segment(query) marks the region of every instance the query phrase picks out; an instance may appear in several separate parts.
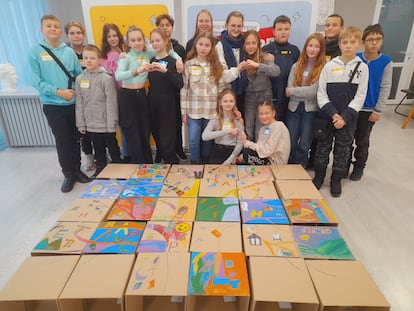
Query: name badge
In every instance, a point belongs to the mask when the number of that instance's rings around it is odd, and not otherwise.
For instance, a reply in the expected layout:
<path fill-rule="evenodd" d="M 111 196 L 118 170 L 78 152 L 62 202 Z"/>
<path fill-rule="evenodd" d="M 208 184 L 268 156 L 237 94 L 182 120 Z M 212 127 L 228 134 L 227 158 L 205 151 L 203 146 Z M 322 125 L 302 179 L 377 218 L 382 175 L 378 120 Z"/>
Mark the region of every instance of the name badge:
<path fill-rule="evenodd" d="M 270 132 L 270 128 L 268 127 L 266 128 L 265 129 L 265 130 L 263 134 L 263 135 L 267 136 L 269 133 Z"/>
<path fill-rule="evenodd" d="M 224 122 L 222 126 L 223 131 L 224 130 L 228 130 L 233 128 L 232 123 L 228 122 Z"/>
<path fill-rule="evenodd" d="M 79 59 L 79 62 L 81 67 L 85 67 L 85 60 L 81 59 Z"/>
<path fill-rule="evenodd" d="M 50 61 L 54 61 L 52 57 L 47 53 L 41 53 L 40 55 L 41 59 L 43 62 Z"/>
<path fill-rule="evenodd" d="M 89 80 L 81 80 L 80 83 L 80 87 L 83 88 L 89 88 L 90 82 Z"/>
<path fill-rule="evenodd" d="M 291 54 L 291 51 L 287 50 L 284 50 L 279 53 L 282 55 L 286 55 Z"/>
<path fill-rule="evenodd" d="M 191 70 L 191 75 L 198 76 L 200 76 L 202 72 L 202 68 L 200 67 L 192 67 Z"/>
<path fill-rule="evenodd" d="M 137 62 L 142 63 L 140 62 L 146 61 L 146 58 L 141 56 L 141 57 L 136 58 Z"/>
<path fill-rule="evenodd" d="M 167 68 L 168 62 L 169 61 L 161 60 L 157 62 L 159 62 L 159 63 L 163 68 Z"/>
<path fill-rule="evenodd" d="M 331 69 L 331 73 L 333 77 L 339 77 L 343 75 L 344 73 L 345 68 L 343 67 L 338 67 L 340 68 L 335 68 Z"/>

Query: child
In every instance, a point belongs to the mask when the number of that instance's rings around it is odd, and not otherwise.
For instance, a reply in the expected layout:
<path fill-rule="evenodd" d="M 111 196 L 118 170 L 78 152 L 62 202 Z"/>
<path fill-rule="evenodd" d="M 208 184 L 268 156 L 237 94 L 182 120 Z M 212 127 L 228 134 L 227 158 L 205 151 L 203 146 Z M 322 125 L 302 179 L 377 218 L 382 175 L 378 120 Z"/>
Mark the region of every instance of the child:
<path fill-rule="evenodd" d="M 47 47 L 51 52 L 57 56 L 71 76 L 70 79 L 63 70 L 47 51 L 42 46 L 38 45 L 31 48 L 29 55 L 29 64 L 31 71 L 31 83 L 39 92 L 40 96 L 40 100 L 43 104 L 43 111 L 55 138 L 59 162 L 64 176 L 64 180 L 61 187 L 61 191 L 65 193 L 70 192 L 77 181 L 83 183 L 91 181 L 85 174 L 80 171 L 80 151 L 79 144 L 77 140 L 78 136 L 75 120 L 75 111 L 73 83 L 73 78 L 82 73 L 82 70 L 78 60 L 73 50 L 64 43 L 60 41 L 62 30 L 59 19 L 53 15 L 44 15 L 41 19 L 41 32 L 44 37 L 43 45 Z"/>
<path fill-rule="evenodd" d="M 362 37 L 364 44 L 364 51 L 356 54 L 368 65 L 369 73 L 368 90 L 364 104 L 358 115 L 358 119 L 355 134 L 354 133 L 356 148 L 354 153 L 355 161 L 353 164 L 353 171 L 348 179 L 355 181 L 361 180 L 368 157 L 369 140 L 372 129 L 376 122 L 380 120 L 380 116 L 390 92 L 392 81 L 392 59 L 385 55 L 381 54 L 380 50 L 382 45 L 384 34 L 382 28 L 378 23 L 367 27 L 364 31 Z M 352 157 L 352 147 L 351 149 L 351 159 Z"/>
<path fill-rule="evenodd" d="M 106 148 L 108 148 L 113 163 L 121 163 L 120 152 L 116 136 L 116 130 L 118 123 L 118 109 L 116 88 L 113 79 L 100 65 L 101 61 L 100 56 L 101 54 L 100 49 L 93 45 L 86 45 L 83 51 L 83 58 L 85 62 L 86 70 L 76 78 L 76 124 L 81 134 L 89 134 L 93 143 L 95 151 L 95 156 L 96 170 L 92 177 L 97 176 L 107 164 L 106 153 Z"/>
<path fill-rule="evenodd" d="M 325 64 L 325 42 L 323 36 L 318 33 L 313 33 L 307 39 L 297 63 L 293 65 L 290 73 L 286 90 L 286 96 L 290 98 L 288 108 L 286 124 L 290 134 L 291 144 L 291 151 L 289 159 L 289 163 L 294 163 L 301 164 L 305 169 L 308 159 L 308 154 L 312 138 L 313 121 L 316 111 L 319 111 L 316 97 L 320 72 Z"/>
<path fill-rule="evenodd" d="M 276 121 L 276 112 L 273 104 L 269 101 L 265 101 L 258 104 L 258 113 L 260 121 L 263 125 L 260 129 L 258 139 L 256 143 L 248 140 L 245 133 L 241 133 L 241 139 L 244 146 L 243 154 L 244 164 L 260 165 L 281 164 L 287 164 L 290 151 L 290 142 L 289 133 L 284 123 L 280 121 Z"/>
<path fill-rule="evenodd" d="M 329 160 L 329 155 L 332 149 L 332 144 L 334 141 L 332 176 L 331 175 L 330 191 L 332 196 L 337 197 L 341 196 L 341 178 L 345 175 L 347 168 L 347 163 L 350 156 L 350 149 L 357 120 L 358 112 L 362 107 L 365 99 L 368 83 L 368 68 L 356 54 L 361 41 L 361 30 L 356 27 L 347 27 L 341 33 L 339 37 L 339 45 L 342 55 L 335 58 L 326 64 L 323 69 L 320 76 L 317 96 L 318 104 L 323 114 L 326 116 L 329 127 L 325 131 L 327 136 L 319 139 L 317 145 L 314 162 L 315 168 L 315 175 L 313 182 L 319 190 L 322 185 L 326 174 L 326 170 Z"/>
<path fill-rule="evenodd" d="M 288 42 L 291 29 L 291 23 L 290 18 L 284 15 L 280 15 L 274 20 L 273 27 L 274 37 L 275 41 L 272 43 L 263 47 L 263 51 L 273 54 L 275 58 L 274 59 L 275 64 L 279 66 L 280 70 L 280 75 L 276 78 L 272 78 L 272 84 L 273 98 L 275 101 L 275 105 L 277 113 L 277 120 L 285 122 L 287 114 L 288 99 L 285 93 L 285 89 L 287 85 L 288 78 L 292 65 L 298 60 L 300 53 L 299 49 L 294 45 L 293 45 Z"/>
<path fill-rule="evenodd" d="M 169 38 L 161 28 L 158 27 L 150 33 L 151 45 L 156 53 L 155 57 L 151 59 L 151 70 L 148 75 L 150 84 L 148 97 L 150 106 L 151 118 L 151 130 L 157 146 L 157 152 L 166 164 L 178 164 L 179 162 L 176 153 L 176 144 L 172 143 L 177 141 L 178 129 L 177 122 L 181 123 L 181 118 L 178 122 L 176 112 L 177 106 L 176 95 L 183 86 L 183 80 L 181 74 L 177 73 L 175 59 L 168 55 L 167 50 L 171 50 Z"/>
<path fill-rule="evenodd" d="M 193 36 L 186 44 L 186 49 L 185 47 L 186 55 L 188 55 L 194 44 L 194 41 L 197 36 L 200 32 L 209 32 L 213 33 L 213 19 L 211 13 L 206 9 L 201 9 L 197 15 L 196 20 L 195 31 Z"/>
<path fill-rule="evenodd" d="M 72 21 L 67 23 L 64 27 L 69 43 L 68 45 L 73 49 L 79 60 L 82 69 L 86 69 L 82 55 L 83 47 L 84 47 L 85 31 L 83 26 L 80 22 Z M 80 136 L 81 148 L 85 155 L 84 170 L 89 171 L 95 169 L 93 150 L 91 139 L 87 133 L 83 134 L 81 132 Z"/>
<path fill-rule="evenodd" d="M 207 141 L 200 142 L 202 133 L 210 120 L 214 118 L 216 114 L 217 101 L 218 95 L 225 87 L 222 77 L 223 73 L 223 68 L 219 61 L 214 45 L 214 39 L 211 33 L 200 33 L 195 39 L 193 47 L 188 55 L 183 75 L 184 85 L 181 91 L 181 108 L 182 118 L 184 125 L 188 125 L 189 143 L 191 163 L 202 163 L 208 160 L 212 146 L 212 141 Z"/>
<path fill-rule="evenodd" d="M 236 104 L 236 95 L 231 89 L 227 88 L 220 92 L 218 96 L 217 116 L 208 123 L 202 134 L 202 140 L 214 140 L 215 143 L 213 147 L 209 158 L 208 163 L 213 164 L 231 165 L 242 150 L 243 146 L 239 136 L 243 131 L 242 119 L 238 119 Z"/>
<path fill-rule="evenodd" d="M 331 14 L 326 20 L 324 30 L 325 35 L 326 53 L 326 60 L 329 61 L 334 58 L 340 55 L 340 51 L 338 41 L 340 32 L 343 30 L 344 22 L 343 18 L 337 14 Z"/>
<path fill-rule="evenodd" d="M 280 69 L 274 62 L 273 55 L 269 54 L 264 55 L 261 49 L 261 43 L 259 35 L 256 31 L 250 30 L 246 32 L 244 39 L 244 50 L 246 55 L 247 83 L 245 99 L 245 123 L 247 136 L 249 140 L 256 141 L 260 127 L 262 126 L 258 118 L 258 113 L 257 104 L 266 100 L 271 101 L 272 97 L 271 81 L 269 77 L 277 77 L 280 73 Z M 265 61 L 265 56 L 267 57 Z"/>

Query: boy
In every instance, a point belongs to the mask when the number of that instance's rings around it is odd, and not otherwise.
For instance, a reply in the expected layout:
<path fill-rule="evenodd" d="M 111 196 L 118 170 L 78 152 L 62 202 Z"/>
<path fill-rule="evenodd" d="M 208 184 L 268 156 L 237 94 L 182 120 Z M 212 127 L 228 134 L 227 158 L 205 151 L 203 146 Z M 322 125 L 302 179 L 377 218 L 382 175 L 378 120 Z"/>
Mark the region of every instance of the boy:
<path fill-rule="evenodd" d="M 43 45 L 47 47 L 61 62 L 71 76 L 70 79 L 59 65 L 49 53 L 42 46 L 38 45 L 31 48 L 29 55 L 29 66 L 31 70 L 31 83 L 39 92 L 40 101 L 43 103 L 43 111 L 55 138 L 59 162 L 64 176 L 64 180 L 60 190 L 65 193 L 70 192 L 77 181 L 83 183 L 91 181 L 85 174 L 80 171 L 80 150 L 78 140 L 78 132 L 76 128 L 75 119 L 74 90 L 73 78 L 82 72 L 79 62 L 73 50 L 64 43 L 60 41 L 62 30 L 60 22 L 58 18 L 52 15 L 44 15 L 41 19 L 41 32 L 44 37 Z"/>
<path fill-rule="evenodd" d="M 106 148 L 108 148 L 113 163 L 121 163 L 119 146 L 116 137 L 116 129 L 118 125 L 118 114 L 117 93 L 115 84 L 111 76 L 100 65 L 101 61 L 99 48 L 93 45 L 88 45 L 84 47 L 83 54 L 86 70 L 76 78 L 76 125 L 80 133 L 84 134 L 88 133 L 91 138 L 95 151 L 96 170 L 92 177 L 96 177 L 103 169 L 107 165 Z"/>
<path fill-rule="evenodd" d="M 341 55 L 328 62 L 323 69 L 320 76 L 317 97 L 319 106 L 322 112 L 327 119 L 328 126 L 326 130 L 326 136 L 318 140 L 317 148 L 314 161 L 315 169 L 315 176 L 313 180 L 314 185 L 319 189 L 322 185 L 324 180 L 329 159 L 329 155 L 332 149 L 332 143 L 334 142 L 332 177 L 331 175 L 330 191 L 332 196 L 337 197 L 341 196 L 341 179 L 345 173 L 357 120 L 358 112 L 362 107 L 365 99 L 368 83 L 368 66 L 355 54 L 361 42 L 361 30 L 356 27 L 351 26 L 344 29 L 339 36 L 339 46 L 341 51 Z"/>
<path fill-rule="evenodd" d="M 273 32 L 275 41 L 270 44 L 263 47 L 263 51 L 274 55 L 274 62 L 280 69 L 280 74 L 277 78 L 272 78 L 272 84 L 273 98 L 275 101 L 275 106 L 277 113 L 277 120 L 285 122 L 287 114 L 288 98 L 286 97 L 285 90 L 287 86 L 288 77 L 292 66 L 298 59 L 300 55 L 298 47 L 289 43 L 288 41 L 291 29 L 291 23 L 290 18 L 284 15 L 280 15 L 274 20 L 273 27 Z"/>
<path fill-rule="evenodd" d="M 358 119 L 355 134 L 354 133 L 356 148 L 354 153 L 355 161 L 353 164 L 353 171 L 348 179 L 355 181 L 361 180 L 368 156 L 369 140 L 371 131 L 376 122 L 379 121 L 381 113 L 384 108 L 391 89 L 392 79 L 392 59 L 380 52 L 384 36 L 383 30 L 379 24 L 375 24 L 367 27 L 364 31 L 362 37 L 364 45 L 364 51 L 356 54 L 362 59 L 362 61 L 368 65 L 369 71 L 368 92 L 363 106 L 358 115 Z M 351 148 L 351 159 L 352 157 L 352 146 Z"/>

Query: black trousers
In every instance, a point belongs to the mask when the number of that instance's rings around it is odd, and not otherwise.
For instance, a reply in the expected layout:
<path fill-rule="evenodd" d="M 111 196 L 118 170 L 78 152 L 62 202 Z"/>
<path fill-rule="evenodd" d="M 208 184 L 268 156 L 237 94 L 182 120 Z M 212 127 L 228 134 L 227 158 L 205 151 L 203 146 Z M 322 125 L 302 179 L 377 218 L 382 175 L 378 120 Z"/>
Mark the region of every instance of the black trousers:
<path fill-rule="evenodd" d="M 55 138 L 59 164 L 61 166 L 63 175 L 68 178 L 74 178 L 76 173 L 80 170 L 80 147 L 78 139 L 79 135 L 76 125 L 75 118 L 75 104 L 66 106 L 50 105 L 43 105 L 43 111 L 47 119 L 49 125 Z"/>
<path fill-rule="evenodd" d="M 368 121 L 368 119 L 371 114 L 371 112 L 364 111 L 360 111 L 358 117 L 356 130 L 354 135 L 354 139 L 356 147 L 353 154 L 355 158 L 354 167 L 361 168 L 361 169 L 365 168 L 366 163 L 368 158 L 369 141 L 371 132 L 375 122 Z M 352 146 L 351 148 L 351 158 L 352 156 Z"/>
<path fill-rule="evenodd" d="M 83 152 L 87 155 L 92 154 L 93 149 L 92 144 L 92 142 L 90 137 L 88 133 L 83 134 L 79 133 L 80 137 L 81 148 Z"/>
<path fill-rule="evenodd" d="M 231 154 L 233 153 L 235 146 L 226 145 L 222 145 L 214 143 L 208 161 L 209 164 L 223 164 L 224 161 L 228 159 Z"/>
<path fill-rule="evenodd" d="M 117 141 L 115 132 L 111 133 L 100 133 L 88 132 L 89 135 L 93 143 L 95 150 L 94 158 L 97 168 L 103 168 L 107 165 L 106 148 L 108 148 L 111 158 L 113 163 L 119 163 L 121 162 L 119 145 Z"/>
<path fill-rule="evenodd" d="M 182 132 L 182 120 L 181 111 L 180 94 L 178 94 L 175 96 L 176 104 L 176 119 L 177 123 L 176 144 L 176 152 L 177 154 L 184 151 L 183 145 Z"/>
<path fill-rule="evenodd" d="M 153 163 L 150 142 L 150 120 L 148 103 L 145 89 L 131 89 L 121 88 L 119 92 L 119 122 L 126 139 L 129 156 L 131 157 L 131 163 L 142 164 L 149 163 Z"/>

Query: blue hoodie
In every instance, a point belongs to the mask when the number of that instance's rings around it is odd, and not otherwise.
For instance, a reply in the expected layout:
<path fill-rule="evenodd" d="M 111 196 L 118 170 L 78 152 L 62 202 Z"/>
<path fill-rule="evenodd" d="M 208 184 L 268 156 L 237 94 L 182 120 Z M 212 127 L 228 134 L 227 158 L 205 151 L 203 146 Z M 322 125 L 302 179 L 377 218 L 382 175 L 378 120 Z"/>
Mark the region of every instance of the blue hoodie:
<path fill-rule="evenodd" d="M 68 85 L 68 78 L 64 72 L 48 53 L 39 45 L 32 47 L 29 54 L 29 61 L 28 61 L 31 72 L 31 85 L 38 90 L 40 95 L 40 101 L 44 104 L 65 106 L 74 104 L 75 96 L 70 100 L 68 101 L 56 95 L 56 91 L 59 89 L 67 89 Z M 69 72 L 75 77 L 82 73 L 82 69 L 75 53 L 72 48 L 68 47 L 65 43 L 61 42 L 57 48 L 53 48 L 45 42 L 41 43 L 48 47 L 58 57 Z"/>

